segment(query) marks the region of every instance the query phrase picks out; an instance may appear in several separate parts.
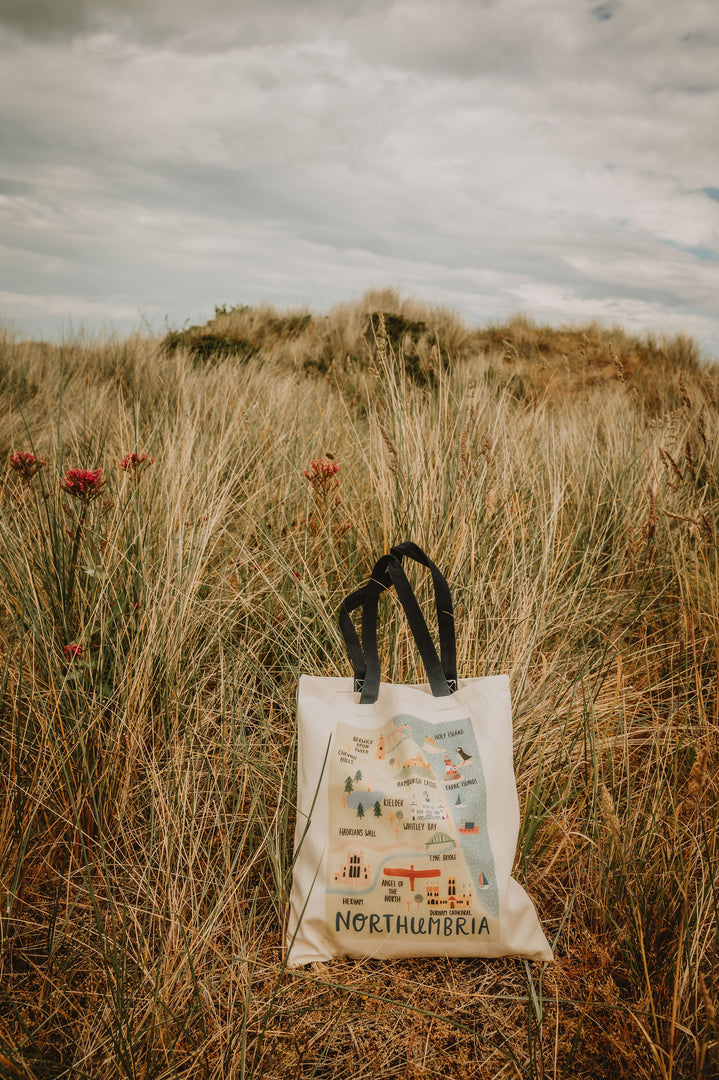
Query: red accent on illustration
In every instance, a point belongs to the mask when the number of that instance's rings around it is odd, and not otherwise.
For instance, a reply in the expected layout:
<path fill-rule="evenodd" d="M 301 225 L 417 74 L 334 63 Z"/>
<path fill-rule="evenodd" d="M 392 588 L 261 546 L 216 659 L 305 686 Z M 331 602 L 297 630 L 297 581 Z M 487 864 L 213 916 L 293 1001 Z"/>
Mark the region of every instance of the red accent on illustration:
<path fill-rule="evenodd" d="M 464 821 L 459 827 L 458 831 L 463 835 L 478 834 L 479 830 L 479 826 L 473 821 Z"/>
<path fill-rule="evenodd" d="M 455 765 L 448 756 L 445 756 L 445 782 L 453 780 L 459 780 L 461 777 Z"/>
<path fill-rule="evenodd" d="M 409 869 L 403 868 L 384 868 L 383 873 L 388 876 L 403 877 L 408 877 L 410 882 L 410 890 L 414 891 L 414 883 L 416 878 L 423 878 L 438 877 L 441 873 L 439 869 L 415 870 L 414 864 L 411 864 Z"/>

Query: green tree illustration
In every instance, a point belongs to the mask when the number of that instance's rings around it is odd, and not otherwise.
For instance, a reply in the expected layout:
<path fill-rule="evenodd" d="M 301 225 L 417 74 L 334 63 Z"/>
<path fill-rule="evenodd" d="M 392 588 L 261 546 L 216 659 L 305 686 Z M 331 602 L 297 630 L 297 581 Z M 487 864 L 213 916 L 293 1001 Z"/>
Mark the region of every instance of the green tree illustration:
<path fill-rule="evenodd" d="M 354 777 L 354 781 L 355 783 L 359 783 L 360 782 L 362 778 L 362 774 L 360 770 L 357 770 Z"/>
<path fill-rule="evenodd" d="M 346 779 L 344 787 L 344 791 L 348 794 L 353 791 L 353 784 L 352 777 L 348 775 Z"/>
<path fill-rule="evenodd" d="M 357 811 L 357 815 L 360 819 L 364 817 L 365 815 L 365 811 L 363 806 L 361 802 L 358 804 Z"/>
<path fill-rule="evenodd" d="M 374 805 L 373 810 L 374 815 L 377 819 L 382 816 L 382 809 L 378 799 Z"/>

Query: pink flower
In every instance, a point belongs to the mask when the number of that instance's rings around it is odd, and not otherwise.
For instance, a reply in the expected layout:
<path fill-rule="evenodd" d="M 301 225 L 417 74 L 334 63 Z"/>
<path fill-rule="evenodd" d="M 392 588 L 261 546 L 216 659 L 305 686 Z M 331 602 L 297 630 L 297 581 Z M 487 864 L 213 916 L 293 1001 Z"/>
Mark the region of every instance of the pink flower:
<path fill-rule="evenodd" d="M 136 453 L 129 453 L 119 462 L 119 466 L 123 471 L 128 472 L 137 477 L 144 468 L 154 463 L 156 457 L 150 457 L 145 453 L 138 454 Z"/>
<path fill-rule="evenodd" d="M 29 482 L 41 466 L 46 465 L 46 460 L 38 457 L 29 452 L 22 451 L 11 455 L 9 461 L 12 468 L 24 482 Z"/>
<path fill-rule="evenodd" d="M 102 469 L 93 470 L 73 469 L 68 471 L 60 483 L 61 488 L 69 494 L 87 505 L 101 495 L 105 482 L 102 477 Z"/>
<path fill-rule="evenodd" d="M 308 469 L 303 470 L 303 474 L 310 482 L 316 496 L 326 498 L 330 491 L 337 487 L 339 481 L 337 476 L 340 466 L 329 454 L 327 459 L 312 459 Z"/>
<path fill-rule="evenodd" d="M 64 646 L 64 652 L 69 661 L 81 657 L 84 648 L 78 643 L 73 643 Z"/>

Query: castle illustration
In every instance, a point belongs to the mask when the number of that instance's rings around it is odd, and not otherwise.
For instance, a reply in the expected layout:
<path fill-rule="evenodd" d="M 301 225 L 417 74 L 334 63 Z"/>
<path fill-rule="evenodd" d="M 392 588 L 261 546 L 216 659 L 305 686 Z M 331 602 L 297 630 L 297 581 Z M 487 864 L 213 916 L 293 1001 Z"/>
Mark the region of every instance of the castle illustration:
<path fill-rule="evenodd" d="M 414 757 L 406 761 L 402 765 L 402 771 L 411 768 L 422 768 L 428 770 L 430 770 L 429 762 L 424 758 L 420 751 Z"/>
<path fill-rule="evenodd" d="M 412 821 L 417 822 L 427 821 L 432 822 L 440 822 L 448 820 L 448 815 L 442 803 L 438 801 L 431 801 L 426 791 L 423 800 L 419 800 L 414 795 L 410 804 L 411 815 Z"/>
<path fill-rule="evenodd" d="M 334 874 L 334 878 L 335 882 L 349 882 L 356 883 L 369 881 L 370 867 L 364 862 L 363 851 L 358 852 L 348 852 L 346 861 L 339 872 Z"/>
<path fill-rule="evenodd" d="M 426 889 L 426 898 L 428 906 L 437 910 L 453 910 L 457 908 L 471 908 L 472 898 L 471 890 L 463 886 L 461 892 L 457 892 L 456 877 L 449 877 L 447 883 L 447 890 L 446 895 L 440 895 L 440 886 L 435 884 L 427 884 Z"/>

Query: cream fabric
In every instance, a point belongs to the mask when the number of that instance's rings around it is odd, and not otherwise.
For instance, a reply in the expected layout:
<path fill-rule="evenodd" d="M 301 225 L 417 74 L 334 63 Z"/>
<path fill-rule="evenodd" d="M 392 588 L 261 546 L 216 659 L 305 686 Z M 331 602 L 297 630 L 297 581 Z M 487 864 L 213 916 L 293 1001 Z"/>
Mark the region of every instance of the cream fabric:
<path fill-rule="evenodd" d="M 361 706 L 351 678 L 301 677 L 298 692 L 298 806 L 293 879 L 287 937 L 288 964 L 299 965 L 343 955 L 380 958 L 411 956 L 519 956 L 548 961 L 553 957 L 530 898 L 511 875 L 520 823 L 512 756 L 512 716 L 507 675 L 459 681 L 459 689 L 449 697 L 433 697 L 427 685 L 403 686 L 382 683 L 376 703 Z"/>

